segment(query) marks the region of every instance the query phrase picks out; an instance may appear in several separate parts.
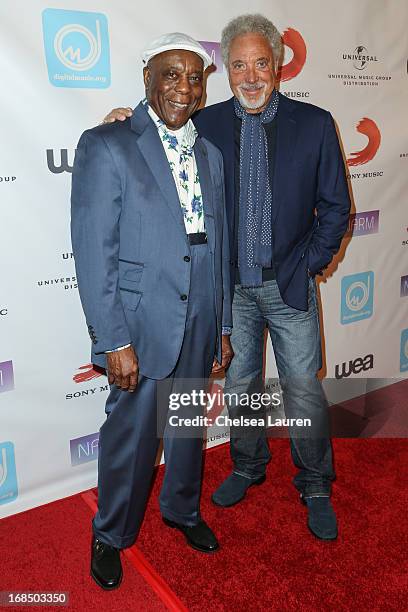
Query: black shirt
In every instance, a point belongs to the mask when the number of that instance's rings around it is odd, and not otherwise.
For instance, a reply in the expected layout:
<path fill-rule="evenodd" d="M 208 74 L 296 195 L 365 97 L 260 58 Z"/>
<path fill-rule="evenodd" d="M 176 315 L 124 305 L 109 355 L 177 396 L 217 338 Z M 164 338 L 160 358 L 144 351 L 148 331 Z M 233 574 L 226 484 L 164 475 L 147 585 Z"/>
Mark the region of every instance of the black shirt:
<path fill-rule="evenodd" d="M 235 187 L 234 242 L 233 248 L 231 249 L 237 270 L 236 269 L 235 283 L 238 284 L 240 283 L 238 264 L 238 237 L 239 215 L 239 200 L 240 166 L 240 145 L 241 127 L 242 123 L 241 119 L 235 116 L 234 121 L 234 167 Z M 271 122 L 263 124 L 266 133 L 268 150 L 268 173 L 270 186 L 272 191 L 275 162 L 276 140 L 276 118 Z M 262 272 L 262 281 L 275 279 L 275 273 L 273 263 L 271 268 L 264 268 Z"/>

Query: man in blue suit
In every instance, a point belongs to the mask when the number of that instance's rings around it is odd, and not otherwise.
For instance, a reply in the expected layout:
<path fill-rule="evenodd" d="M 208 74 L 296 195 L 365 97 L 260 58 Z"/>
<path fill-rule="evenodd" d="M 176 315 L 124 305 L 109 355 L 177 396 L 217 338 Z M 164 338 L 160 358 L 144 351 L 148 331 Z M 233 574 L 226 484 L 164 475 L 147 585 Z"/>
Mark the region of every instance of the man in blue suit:
<path fill-rule="evenodd" d="M 175 33 L 158 38 L 143 52 L 146 99 L 137 106 L 131 120 L 113 125 L 103 125 L 85 132 L 79 140 L 72 179 L 72 239 L 80 295 L 93 347 L 92 362 L 107 369 L 111 391 L 106 404 L 107 419 L 101 427 L 99 440 L 98 511 L 93 522 L 91 575 L 102 588 L 113 589 L 120 585 L 122 574 L 119 550 L 134 544 L 142 521 L 159 443 L 158 433 L 163 433 L 166 468 L 160 499 L 160 507 L 165 524 L 182 532 L 191 546 L 204 553 L 218 550 L 217 539 L 200 515 L 199 506 L 201 477 L 202 431 L 173 431 L 167 418 L 169 394 L 191 392 L 203 388 L 211 372 L 228 367 L 232 354 L 228 333 L 231 325 L 228 233 L 224 211 L 224 185 L 222 155 L 210 142 L 198 136 L 190 117 L 199 105 L 202 95 L 203 71 L 212 61 L 202 46 L 185 34 Z M 201 415 L 203 407 L 192 403 L 183 409 L 184 416 Z"/>
<path fill-rule="evenodd" d="M 350 202 L 343 160 L 333 120 L 330 113 L 318 107 L 288 99 L 276 91 L 276 73 L 282 53 L 281 37 L 273 24 L 261 15 L 243 15 L 232 20 L 223 30 L 221 48 L 234 98 L 202 110 L 194 116 L 194 122 L 200 134 L 215 144 L 223 153 L 228 224 L 231 253 L 231 287 L 233 295 L 233 327 L 231 341 L 235 356 L 226 375 L 225 393 L 241 393 L 261 390 L 264 330 L 268 328 L 274 350 L 287 417 L 312 420 L 310 431 L 298 427 L 290 429 L 292 459 L 298 469 L 294 483 L 308 509 L 308 526 L 316 537 L 329 540 L 337 537 L 336 517 L 330 500 L 331 484 L 334 476 L 327 407 L 317 373 L 321 366 L 321 345 L 315 277 L 326 268 L 339 248 L 348 223 Z M 214 503 L 224 507 L 234 505 L 243 499 L 250 486 L 263 483 L 270 453 L 264 429 L 231 430 L 231 453 L 233 471 L 212 496 Z M 127 109 L 116 109 L 105 120 L 122 119 L 131 112 Z M 229 411 L 232 416 L 245 412 L 245 407 L 230 404 Z"/>

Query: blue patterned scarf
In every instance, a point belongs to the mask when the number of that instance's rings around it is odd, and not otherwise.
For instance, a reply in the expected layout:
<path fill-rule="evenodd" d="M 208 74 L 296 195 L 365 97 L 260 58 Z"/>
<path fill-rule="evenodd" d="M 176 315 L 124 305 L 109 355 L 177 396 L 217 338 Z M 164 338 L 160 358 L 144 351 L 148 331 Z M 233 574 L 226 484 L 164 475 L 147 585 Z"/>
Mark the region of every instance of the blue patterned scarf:
<path fill-rule="evenodd" d="M 272 263 L 272 193 L 269 181 L 268 162 L 268 149 L 266 133 L 263 124 L 271 122 L 275 117 L 278 107 L 279 99 L 278 92 L 274 89 L 268 105 L 261 114 L 250 114 L 242 106 L 238 100 L 234 98 L 235 113 L 242 121 L 240 141 L 240 184 L 239 209 L 238 262 L 241 284 L 246 287 L 256 287 L 262 285 L 262 268 L 269 268 Z"/>

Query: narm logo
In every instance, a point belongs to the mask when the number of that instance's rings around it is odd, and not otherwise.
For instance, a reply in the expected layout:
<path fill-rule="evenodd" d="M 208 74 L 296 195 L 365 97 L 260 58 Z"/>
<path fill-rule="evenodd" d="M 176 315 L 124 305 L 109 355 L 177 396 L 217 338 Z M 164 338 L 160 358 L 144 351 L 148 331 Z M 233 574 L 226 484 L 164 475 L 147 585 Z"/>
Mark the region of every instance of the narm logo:
<path fill-rule="evenodd" d="M 60 158 L 59 165 L 55 164 L 54 149 L 47 149 L 46 152 L 47 160 L 47 164 L 49 169 L 52 173 L 59 174 L 65 172 L 72 173 L 73 169 L 73 165 L 70 164 L 68 160 L 68 149 L 60 149 Z"/>
<path fill-rule="evenodd" d="M 219 73 L 223 73 L 223 63 L 221 55 L 220 42 L 204 41 L 199 41 L 200 43 L 205 49 L 212 59 L 213 65 L 212 71 Z"/>
<path fill-rule="evenodd" d="M 375 210 L 359 213 L 354 213 L 350 215 L 348 229 L 346 234 L 354 236 L 359 236 L 378 233 L 379 229 L 379 210 Z"/>
<path fill-rule="evenodd" d="M 98 459 L 99 440 L 99 432 L 85 436 L 70 440 L 71 466 L 75 466 L 94 461 Z"/>
<path fill-rule="evenodd" d="M 374 367 L 374 358 L 373 354 L 369 354 L 364 357 L 360 357 L 341 364 L 335 364 L 335 378 L 340 379 L 347 378 L 353 374 L 357 374 L 363 371 L 368 371 Z"/>
<path fill-rule="evenodd" d="M 13 362 L 10 360 L 4 362 L 0 362 L 0 393 L 14 390 L 14 377 Z"/>
<path fill-rule="evenodd" d="M 400 295 L 401 297 L 405 297 L 408 296 L 408 275 L 401 277 L 401 282 Z"/>

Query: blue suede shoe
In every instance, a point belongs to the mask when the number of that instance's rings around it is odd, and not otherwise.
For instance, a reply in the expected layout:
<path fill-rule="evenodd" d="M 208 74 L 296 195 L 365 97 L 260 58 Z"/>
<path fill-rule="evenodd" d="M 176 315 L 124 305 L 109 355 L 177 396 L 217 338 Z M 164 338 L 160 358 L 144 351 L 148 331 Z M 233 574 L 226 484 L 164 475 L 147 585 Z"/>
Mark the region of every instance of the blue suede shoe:
<path fill-rule="evenodd" d="M 329 497 L 328 496 L 316 497 L 305 497 L 301 496 L 302 503 L 307 506 L 308 512 L 308 527 L 313 534 L 318 538 L 324 540 L 333 540 L 337 538 L 338 533 L 336 516 Z"/>
<path fill-rule="evenodd" d="M 213 494 L 211 498 L 216 505 L 224 507 L 229 507 L 234 505 L 241 501 L 245 496 L 248 489 L 254 485 L 259 485 L 266 481 L 265 474 L 257 479 L 250 479 L 235 473 L 231 473 Z"/>

